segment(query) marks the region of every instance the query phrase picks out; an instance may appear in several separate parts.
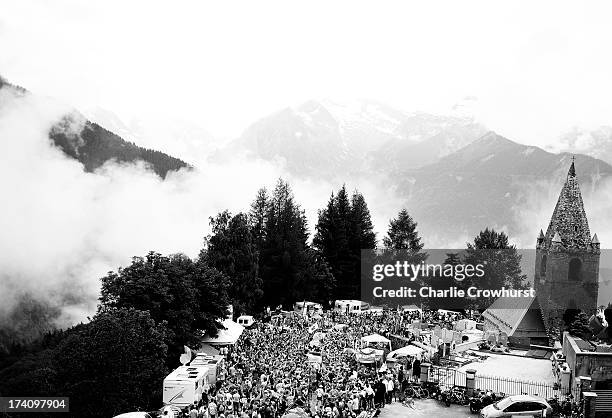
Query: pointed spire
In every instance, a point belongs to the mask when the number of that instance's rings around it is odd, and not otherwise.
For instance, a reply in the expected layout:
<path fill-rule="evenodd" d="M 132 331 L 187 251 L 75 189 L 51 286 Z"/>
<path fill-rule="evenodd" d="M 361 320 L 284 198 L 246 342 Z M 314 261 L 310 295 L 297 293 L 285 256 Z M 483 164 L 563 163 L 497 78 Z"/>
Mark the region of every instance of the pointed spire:
<path fill-rule="evenodd" d="M 576 178 L 575 163 L 575 156 L 572 156 L 572 162 L 568 173 L 568 177 Z"/>
<path fill-rule="evenodd" d="M 558 232 L 555 232 L 555 234 L 553 238 L 552 239 L 552 243 L 562 243 L 561 237 L 560 236 Z"/>
<path fill-rule="evenodd" d="M 591 241 L 592 244 L 598 244 L 600 243 L 598 239 L 597 234 L 594 234 L 594 235 Z"/>
<path fill-rule="evenodd" d="M 563 186 L 546 233 L 546 242 L 551 244 L 553 236 L 557 234 L 564 242 L 573 247 L 587 249 L 590 243 L 592 237 L 590 233 L 587 219 L 575 169 L 575 156 L 572 160 L 565 183 Z"/>

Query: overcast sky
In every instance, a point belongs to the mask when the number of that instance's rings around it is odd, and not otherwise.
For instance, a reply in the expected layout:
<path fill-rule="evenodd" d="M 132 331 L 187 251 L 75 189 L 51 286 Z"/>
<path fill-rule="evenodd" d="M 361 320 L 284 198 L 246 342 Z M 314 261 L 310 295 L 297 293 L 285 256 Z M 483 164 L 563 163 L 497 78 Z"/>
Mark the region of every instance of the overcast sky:
<path fill-rule="evenodd" d="M 237 136 L 249 123 L 270 112 L 312 98 L 350 99 L 373 98 L 407 110 L 446 111 L 466 97 L 476 97 L 473 111 L 487 126 L 512 139 L 531 144 L 546 144 L 573 125 L 588 127 L 612 123 L 612 32 L 610 28 L 611 2 L 565 2 L 387 1 L 214 1 L 48 1 L 0 0 L 0 73 L 15 83 L 74 105 L 83 110 L 98 107 L 110 110 L 122 118 L 181 120 L 200 125 L 217 136 Z"/>

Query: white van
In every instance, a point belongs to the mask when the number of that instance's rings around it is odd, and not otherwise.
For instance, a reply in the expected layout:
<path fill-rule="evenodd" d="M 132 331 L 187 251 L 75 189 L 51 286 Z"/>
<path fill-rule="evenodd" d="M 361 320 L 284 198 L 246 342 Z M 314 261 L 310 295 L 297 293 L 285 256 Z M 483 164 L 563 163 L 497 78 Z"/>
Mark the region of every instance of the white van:
<path fill-rule="evenodd" d="M 366 302 L 358 300 L 336 300 L 334 304 L 334 311 L 341 314 L 360 314 L 369 310 L 371 306 Z"/>

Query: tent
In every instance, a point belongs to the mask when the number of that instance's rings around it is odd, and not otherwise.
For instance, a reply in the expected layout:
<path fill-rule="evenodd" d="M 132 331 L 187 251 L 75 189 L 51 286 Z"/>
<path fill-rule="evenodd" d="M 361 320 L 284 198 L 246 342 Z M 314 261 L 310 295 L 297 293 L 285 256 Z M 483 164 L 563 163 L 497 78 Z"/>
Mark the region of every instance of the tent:
<path fill-rule="evenodd" d="M 229 319 L 224 319 L 221 324 L 225 329 L 219 329 L 217 337 L 206 336 L 202 339 L 202 343 L 207 344 L 214 345 L 231 345 L 235 344 L 244 331 L 244 327 Z"/>
<path fill-rule="evenodd" d="M 382 352 L 379 357 L 377 351 L 379 350 L 374 350 L 370 348 L 362 348 L 356 355 L 356 359 L 359 363 L 364 364 L 371 364 L 376 362 L 382 359 Z"/>
<path fill-rule="evenodd" d="M 366 345 L 367 344 L 374 344 L 378 343 L 389 344 L 391 343 L 390 340 L 378 334 L 371 334 L 373 335 L 366 336 L 361 338 L 361 340 L 362 344 Z"/>
<path fill-rule="evenodd" d="M 383 348 L 379 346 L 383 346 L 389 350 L 391 350 L 391 341 L 388 339 L 378 334 L 371 334 L 373 335 L 366 336 L 361 338 L 361 346 L 364 347 L 378 346 L 378 348 Z M 377 351 L 381 351 L 382 355 L 382 349 Z"/>
<path fill-rule="evenodd" d="M 425 351 L 421 348 L 413 345 L 409 345 L 393 351 L 388 354 L 388 358 L 409 357 L 407 356 L 413 357 L 417 356 L 424 352 Z"/>

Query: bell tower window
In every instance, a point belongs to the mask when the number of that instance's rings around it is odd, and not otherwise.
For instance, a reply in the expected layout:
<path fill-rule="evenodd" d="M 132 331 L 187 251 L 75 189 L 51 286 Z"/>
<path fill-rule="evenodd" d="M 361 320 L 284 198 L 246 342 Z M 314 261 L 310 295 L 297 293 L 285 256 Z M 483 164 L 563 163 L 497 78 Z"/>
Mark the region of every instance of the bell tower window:
<path fill-rule="evenodd" d="M 546 265 L 547 261 L 547 257 L 545 253 L 542 257 L 540 267 L 540 276 L 545 276 L 546 274 L 546 270 L 547 266 Z"/>
<path fill-rule="evenodd" d="M 574 258 L 570 261 L 569 265 L 568 274 L 568 280 L 573 281 L 578 281 L 582 280 L 582 261 L 578 258 Z"/>

